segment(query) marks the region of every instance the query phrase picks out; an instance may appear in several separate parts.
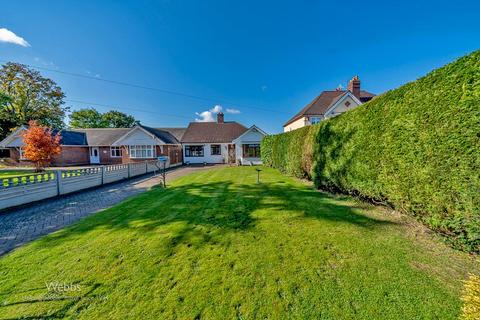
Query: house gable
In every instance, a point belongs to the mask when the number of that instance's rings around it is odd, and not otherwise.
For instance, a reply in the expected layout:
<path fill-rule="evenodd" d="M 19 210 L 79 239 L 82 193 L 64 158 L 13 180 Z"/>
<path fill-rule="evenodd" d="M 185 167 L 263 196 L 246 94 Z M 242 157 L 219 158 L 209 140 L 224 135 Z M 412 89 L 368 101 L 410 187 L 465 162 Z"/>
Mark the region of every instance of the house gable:
<path fill-rule="evenodd" d="M 352 109 L 362 104 L 351 92 L 348 91 L 335 102 L 332 105 L 325 113 L 325 117 L 331 117 Z"/>
<path fill-rule="evenodd" d="M 166 143 L 164 142 L 151 133 L 144 129 L 140 126 L 136 126 L 112 144 L 112 146 L 131 145 L 162 145 Z"/>
<path fill-rule="evenodd" d="M 234 140 L 233 139 L 233 143 L 242 142 L 248 143 L 249 142 L 253 143 L 257 143 L 263 139 L 263 137 L 267 135 L 264 131 L 254 125 L 253 125 L 245 132 Z"/>
<path fill-rule="evenodd" d="M 2 148 L 6 148 L 19 147 L 23 146 L 23 141 L 21 133 L 26 130 L 26 126 L 22 126 L 18 128 L 15 131 L 8 135 L 5 139 L 0 142 L 0 147 Z"/>

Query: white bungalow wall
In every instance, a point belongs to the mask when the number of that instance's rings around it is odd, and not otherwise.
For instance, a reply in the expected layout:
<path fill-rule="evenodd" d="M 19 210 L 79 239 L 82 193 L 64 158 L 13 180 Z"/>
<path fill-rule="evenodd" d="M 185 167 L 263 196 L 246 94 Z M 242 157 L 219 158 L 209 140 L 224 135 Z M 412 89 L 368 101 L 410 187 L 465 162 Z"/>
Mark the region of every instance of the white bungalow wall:
<path fill-rule="evenodd" d="M 221 155 L 211 155 L 211 144 L 201 143 L 185 143 L 181 146 L 183 147 L 184 163 L 205 163 L 216 164 L 227 163 L 228 155 L 228 144 L 224 143 L 214 143 L 216 144 L 220 144 L 221 148 Z M 200 145 L 204 146 L 204 157 L 186 157 L 185 147 L 191 145 Z"/>
<path fill-rule="evenodd" d="M 243 158 L 243 149 L 242 144 L 260 144 L 264 136 L 263 134 L 255 129 L 252 129 L 240 138 L 236 139 L 235 144 L 236 155 L 237 163 L 239 160 L 242 165 L 257 164 L 261 164 L 261 158 Z"/>

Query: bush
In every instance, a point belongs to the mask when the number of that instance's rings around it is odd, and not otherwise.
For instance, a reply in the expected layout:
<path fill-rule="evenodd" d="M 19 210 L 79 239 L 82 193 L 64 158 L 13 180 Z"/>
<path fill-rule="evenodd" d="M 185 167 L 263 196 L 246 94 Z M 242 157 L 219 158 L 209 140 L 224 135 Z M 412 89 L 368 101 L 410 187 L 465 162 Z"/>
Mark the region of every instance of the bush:
<path fill-rule="evenodd" d="M 267 137 L 261 145 L 265 164 L 276 168 L 289 175 L 311 178 L 317 187 L 338 190 L 343 192 L 386 202 L 398 209 L 416 216 L 431 228 L 447 236 L 455 246 L 465 250 L 479 252 L 480 248 L 480 50 L 436 70 L 418 80 L 386 93 L 355 109 L 316 125 L 286 133 Z"/>

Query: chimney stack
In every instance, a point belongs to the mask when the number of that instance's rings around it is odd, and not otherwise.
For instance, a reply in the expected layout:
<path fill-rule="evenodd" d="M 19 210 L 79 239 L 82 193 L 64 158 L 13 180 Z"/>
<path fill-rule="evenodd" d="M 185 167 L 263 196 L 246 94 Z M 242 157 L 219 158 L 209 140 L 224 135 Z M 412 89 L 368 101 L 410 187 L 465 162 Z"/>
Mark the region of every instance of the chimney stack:
<path fill-rule="evenodd" d="M 217 123 L 224 123 L 224 113 L 222 112 L 218 112 L 217 115 Z"/>
<path fill-rule="evenodd" d="M 348 89 L 356 98 L 360 99 L 360 81 L 358 75 L 356 75 L 349 81 L 348 85 Z"/>

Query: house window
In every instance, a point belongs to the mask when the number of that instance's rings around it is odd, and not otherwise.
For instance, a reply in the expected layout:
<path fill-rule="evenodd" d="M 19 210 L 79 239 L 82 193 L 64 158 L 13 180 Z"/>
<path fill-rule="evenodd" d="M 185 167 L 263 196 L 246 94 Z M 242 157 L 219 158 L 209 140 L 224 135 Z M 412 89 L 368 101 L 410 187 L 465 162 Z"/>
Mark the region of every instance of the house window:
<path fill-rule="evenodd" d="M 221 155 L 221 145 L 215 144 L 216 145 L 211 145 L 211 155 Z"/>
<path fill-rule="evenodd" d="M 111 153 L 111 157 L 114 158 L 121 157 L 122 155 L 122 150 L 120 146 L 112 146 L 110 149 Z"/>
<path fill-rule="evenodd" d="M 185 147 L 185 157 L 203 157 L 204 155 L 204 146 L 200 145 L 188 145 L 186 146 Z"/>
<path fill-rule="evenodd" d="M 260 158 L 260 145 L 258 144 L 244 144 L 242 145 L 243 149 L 243 157 L 246 158 Z"/>
<path fill-rule="evenodd" d="M 153 158 L 155 157 L 154 146 L 152 145 L 130 145 L 129 148 L 130 154 L 130 158 Z"/>
<path fill-rule="evenodd" d="M 25 157 L 24 150 L 22 148 L 19 148 L 19 159 L 22 160 L 29 160 Z"/>
<path fill-rule="evenodd" d="M 311 117 L 310 119 L 310 123 L 313 124 L 311 125 L 319 123 L 321 121 L 320 117 Z"/>

